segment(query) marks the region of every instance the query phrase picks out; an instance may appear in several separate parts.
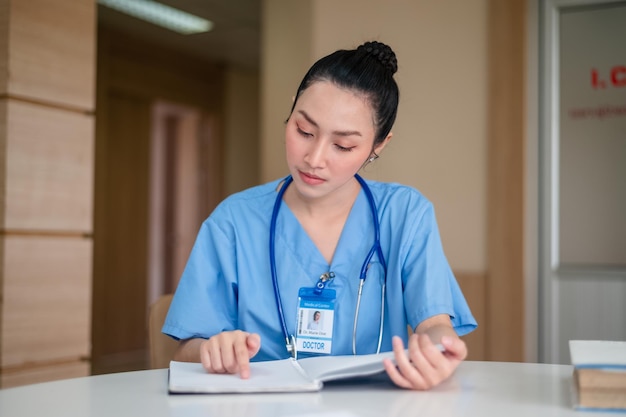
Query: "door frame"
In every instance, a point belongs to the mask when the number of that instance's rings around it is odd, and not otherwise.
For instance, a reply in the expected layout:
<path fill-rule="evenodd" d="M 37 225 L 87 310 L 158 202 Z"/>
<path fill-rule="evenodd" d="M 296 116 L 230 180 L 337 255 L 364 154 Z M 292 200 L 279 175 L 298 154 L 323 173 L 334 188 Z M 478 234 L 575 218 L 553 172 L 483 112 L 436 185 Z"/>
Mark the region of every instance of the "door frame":
<path fill-rule="evenodd" d="M 538 149 L 539 171 L 539 241 L 538 283 L 539 295 L 539 361 L 550 363 L 565 363 L 570 359 L 563 357 L 559 331 L 560 321 L 560 302 L 557 286 L 559 280 L 573 280 L 591 276 L 606 280 L 624 277 L 624 271 L 605 269 L 598 267 L 575 267 L 561 265 L 559 257 L 559 144 L 560 135 L 559 70 L 559 18 L 561 9 L 568 7 L 587 6 L 599 6 L 623 2 L 625 0 L 543 0 L 539 9 L 539 101 L 539 145 Z"/>

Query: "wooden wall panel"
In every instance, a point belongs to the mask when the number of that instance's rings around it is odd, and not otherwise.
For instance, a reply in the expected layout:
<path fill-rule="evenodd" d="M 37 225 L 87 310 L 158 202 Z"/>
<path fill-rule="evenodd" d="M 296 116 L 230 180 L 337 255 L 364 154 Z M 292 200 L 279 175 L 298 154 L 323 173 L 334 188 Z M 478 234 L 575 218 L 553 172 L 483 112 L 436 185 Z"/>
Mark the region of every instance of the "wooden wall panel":
<path fill-rule="evenodd" d="M 202 138 L 203 143 L 209 143 L 195 157 L 207 162 L 202 165 L 206 171 L 205 196 L 195 196 L 212 209 L 222 197 L 222 141 L 219 130 L 222 119 L 224 84 L 223 69 L 216 65 L 196 59 L 158 45 L 120 35 L 108 28 L 101 26 L 98 33 L 98 59 L 95 198 L 94 217 L 94 276 L 92 373 L 139 369 L 147 367 L 148 256 L 150 201 L 149 197 L 151 141 L 154 105 L 159 101 L 192 108 L 206 118 L 211 127 L 209 136 Z"/>
<path fill-rule="evenodd" d="M 125 34 L 119 34 L 107 27 L 100 27 L 98 33 L 98 82 L 105 88 L 152 100 L 160 99 L 199 108 L 213 114 L 221 112 L 225 91 L 225 81 L 224 70 L 217 64 L 198 59 L 175 50 L 166 49 L 162 46 L 132 38 Z"/>
<path fill-rule="evenodd" d="M 96 2 L 92 0 L 56 0 L 52 3 L 48 0 L 9 1 L 9 17 L 10 21 L 8 37 L 11 43 L 8 59 L 8 95 L 54 103 L 84 110 L 93 111 L 95 94 Z"/>
<path fill-rule="evenodd" d="M 8 36 L 9 30 L 9 0 L 0 0 L 0 96 L 7 94 L 8 76 L 7 78 L 8 70 L 8 56 L 9 40 Z"/>
<path fill-rule="evenodd" d="M 96 30 L 96 0 L 0 0 L 0 387 L 12 386 L 89 374 L 92 262 L 95 73 Z"/>
<path fill-rule="evenodd" d="M 472 273 L 454 272 L 460 286 L 472 312 L 478 323 L 478 328 L 473 332 L 463 337 L 468 347 L 468 360 L 486 360 L 486 337 L 487 333 L 486 328 L 486 279 L 485 274 L 477 273 Z"/>
<path fill-rule="evenodd" d="M 116 357 L 125 352 L 134 352 L 147 346 L 147 261 L 149 189 L 149 145 L 151 121 L 150 116 L 150 102 L 140 97 L 116 93 L 107 95 L 104 106 L 98 109 L 99 122 L 107 126 L 108 138 L 98 138 L 102 152 L 98 152 L 98 183 L 95 212 L 94 251 L 93 347 L 94 373 L 104 373 L 101 361 L 110 355 Z"/>
<path fill-rule="evenodd" d="M 29 229 L 39 231 L 54 230 L 64 232 L 90 233 L 92 229 L 94 142 L 94 116 L 87 115 L 16 101 L 9 101 L 7 107 L 6 180 L 6 203 L 4 225 L 6 229 Z"/>
<path fill-rule="evenodd" d="M 7 110 L 8 104 L 7 100 L 0 98 L 0 228 L 4 228 L 4 216 L 6 201 L 5 193 L 6 183 L 6 170 L 7 160 L 6 156 L 7 138 Z M 0 288 L 2 283 L 2 278 L 0 275 Z M 1 294 L 1 287 L 0 292 Z"/>
<path fill-rule="evenodd" d="M 90 348 L 91 300 L 91 260 L 92 240 L 66 237 L 3 236 L 4 262 L 2 273 L 4 278 L 2 313 L 1 364 L 2 368 L 65 360 L 77 360 L 88 357 Z"/>
<path fill-rule="evenodd" d="M 74 361 L 74 362 L 55 364 L 45 366 L 28 368 L 13 369 L 5 371 L 0 375 L 0 388 L 6 388 L 29 384 L 45 382 L 61 379 L 81 377 L 90 375 L 89 363 L 85 361 Z"/>
<path fill-rule="evenodd" d="M 488 136 L 488 276 L 486 297 L 487 315 L 487 359 L 501 361 L 523 361 L 525 357 L 524 350 L 524 226 L 525 106 L 526 0 L 490 0 L 488 22 L 489 71 Z"/>

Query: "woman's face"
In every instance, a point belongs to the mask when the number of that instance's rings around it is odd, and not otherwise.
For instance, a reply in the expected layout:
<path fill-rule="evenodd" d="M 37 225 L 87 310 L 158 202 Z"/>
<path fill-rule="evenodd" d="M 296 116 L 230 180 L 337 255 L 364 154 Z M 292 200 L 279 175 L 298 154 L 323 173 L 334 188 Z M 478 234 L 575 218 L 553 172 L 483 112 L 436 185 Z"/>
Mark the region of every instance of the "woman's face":
<path fill-rule="evenodd" d="M 317 312 L 315 312 L 314 315 L 314 321 L 318 321 L 320 318 L 321 313 Z"/>
<path fill-rule="evenodd" d="M 364 97 L 325 81 L 314 83 L 302 92 L 286 125 L 286 151 L 287 163 L 298 193 L 306 199 L 317 199 L 335 195 L 353 180 L 354 175 L 371 155 L 375 132 L 373 114 L 370 104 Z M 377 153 L 384 147 L 386 141 L 376 149 Z"/>

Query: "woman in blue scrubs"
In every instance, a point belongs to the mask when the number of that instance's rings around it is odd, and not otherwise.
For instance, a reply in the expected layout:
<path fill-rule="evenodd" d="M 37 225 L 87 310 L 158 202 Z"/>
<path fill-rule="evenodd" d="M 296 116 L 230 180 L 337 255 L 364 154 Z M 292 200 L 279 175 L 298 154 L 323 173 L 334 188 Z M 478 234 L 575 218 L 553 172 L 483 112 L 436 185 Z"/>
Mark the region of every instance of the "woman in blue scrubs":
<path fill-rule="evenodd" d="M 175 360 L 201 362 L 210 373 L 239 373 L 243 379 L 250 376 L 249 361 L 274 360 L 293 356 L 366 354 L 394 350 L 395 364 L 386 359 L 385 368 L 392 381 L 400 387 L 421 390 L 431 388 L 449 377 L 467 354 L 466 344 L 458 337 L 475 329 L 476 323 L 453 275 L 443 251 L 432 204 L 415 189 L 403 185 L 362 180 L 357 171 L 377 159 L 391 139 L 398 103 L 398 88 L 393 76 L 397 69 L 396 56 L 389 46 L 379 42 L 368 42 L 353 50 L 339 50 L 319 60 L 311 67 L 300 84 L 284 131 L 289 176 L 230 196 L 219 205 L 201 227 L 162 331 L 180 341 Z M 308 319 L 317 310 L 323 318 L 318 329 L 307 329 Z M 407 327 L 415 330 L 410 336 Z"/>

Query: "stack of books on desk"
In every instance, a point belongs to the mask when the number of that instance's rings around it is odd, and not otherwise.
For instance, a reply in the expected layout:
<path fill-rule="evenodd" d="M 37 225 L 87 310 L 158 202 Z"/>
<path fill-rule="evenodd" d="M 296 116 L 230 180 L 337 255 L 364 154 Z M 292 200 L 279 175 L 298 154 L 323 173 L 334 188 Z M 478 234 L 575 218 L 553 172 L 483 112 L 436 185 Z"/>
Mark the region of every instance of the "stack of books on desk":
<path fill-rule="evenodd" d="M 573 376 L 574 387 L 577 395 L 576 408 L 586 410 L 626 411 L 626 341 L 607 341 L 571 340 L 569 343 L 571 360 L 574 367 Z"/>

